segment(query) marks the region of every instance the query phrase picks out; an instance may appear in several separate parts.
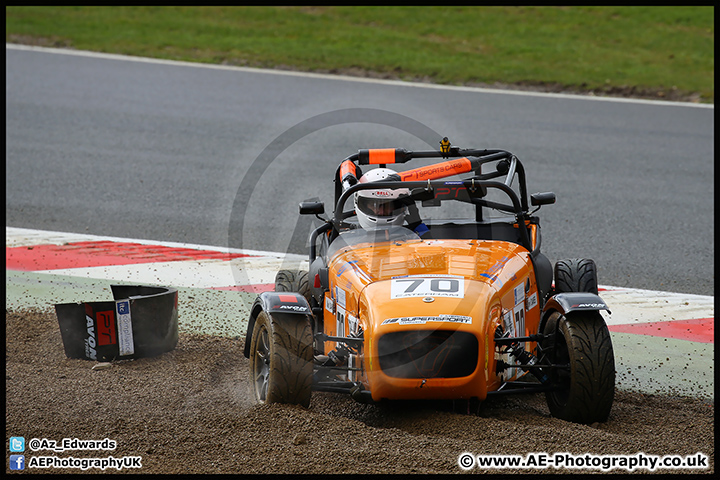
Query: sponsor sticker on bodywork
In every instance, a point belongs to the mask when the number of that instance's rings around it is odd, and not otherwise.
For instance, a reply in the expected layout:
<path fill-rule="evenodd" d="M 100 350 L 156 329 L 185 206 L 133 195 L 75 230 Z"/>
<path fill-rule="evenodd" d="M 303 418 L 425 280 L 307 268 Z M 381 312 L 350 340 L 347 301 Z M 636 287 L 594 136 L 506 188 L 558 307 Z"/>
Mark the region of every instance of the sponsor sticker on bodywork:
<path fill-rule="evenodd" d="M 472 324 L 472 317 L 468 316 L 442 314 L 438 316 L 424 316 L 404 317 L 400 317 L 387 319 L 382 322 L 383 325 L 390 324 L 409 325 L 420 324 L 424 324 L 431 321 L 438 322 L 446 322 L 455 323 Z"/>
<path fill-rule="evenodd" d="M 348 323 L 348 330 L 350 335 L 356 335 L 358 332 L 359 323 L 358 318 L 354 316 L 348 312 L 346 316 Z"/>
<path fill-rule="evenodd" d="M 512 311 L 508 310 L 503 313 L 503 318 L 504 332 L 508 332 L 509 336 L 514 337 L 515 335 L 515 328 L 513 320 L 513 315 Z"/>
<path fill-rule="evenodd" d="M 336 309 L 336 321 L 337 319 L 336 327 L 336 331 L 338 336 L 343 337 L 345 336 L 345 318 L 346 310 L 338 305 Z"/>
<path fill-rule="evenodd" d="M 335 312 L 335 305 L 333 300 L 328 296 L 326 296 L 325 299 L 325 309 L 334 314 Z"/>
<path fill-rule="evenodd" d="M 537 293 L 533 293 L 532 295 L 526 298 L 526 310 L 529 311 L 536 306 L 537 306 L 538 302 L 537 297 Z"/>
<path fill-rule="evenodd" d="M 514 299 L 515 305 L 517 305 L 521 303 L 525 300 L 525 290 L 524 283 L 521 283 L 521 284 L 515 287 L 514 290 Z"/>
<path fill-rule="evenodd" d="M 515 324 L 515 333 L 517 336 L 521 336 L 525 335 L 525 311 L 524 304 L 520 304 L 515 306 L 514 311 L 513 309 Z"/>
<path fill-rule="evenodd" d="M 336 286 L 336 297 L 337 305 L 340 307 L 346 308 L 346 291 L 341 288 Z"/>

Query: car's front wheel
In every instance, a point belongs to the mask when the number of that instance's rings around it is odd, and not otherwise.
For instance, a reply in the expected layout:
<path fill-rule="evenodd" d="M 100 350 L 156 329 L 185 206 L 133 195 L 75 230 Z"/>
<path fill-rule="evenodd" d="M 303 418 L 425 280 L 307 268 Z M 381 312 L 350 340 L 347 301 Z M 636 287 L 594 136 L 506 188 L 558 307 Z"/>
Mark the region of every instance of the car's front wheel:
<path fill-rule="evenodd" d="M 595 311 L 583 311 L 564 314 L 556 312 L 550 316 L 544 328 L 545 340 L 542 346 L 546 356 L 545 360 L 559 367 L 549 370 L 551 381 L 559 388 L 546 393 L 547 403 L 552 416 L 573 422 L 587 424 L 607 421 L 614 399 L 615 377 L 614 352 L 608 329 L 600 313 Z"/>
<path fill-rule="evenodd" d="M 557 262 L 554 268 L 555 288 L 558 293 L 571 292 L 586 292 L 598 294 L 597 269 L 595 263 L 592 259 L 564 259 Z"/>
<path fill-rule="evenodd" d="M 308 272 L 303 270 L 281 270 L 276 274 L 275 283 L 275 292 L 294 292 L 299 293 L 305 297 L 310 302 L 311 293 L 308 278 Z"/>
<path fill-rule="evenodd" d="M 253 380 L 253 391 L 257 403 L 280 403 L 299 404 L 305 407 L 309 406 L 311 397 L 313 348 L 311 328 L 307 319 L 301 316 L 278 313 L 269 314 L 263 311 L 256 318 L 251 341 L 250 353 L 251 373 Z"/>

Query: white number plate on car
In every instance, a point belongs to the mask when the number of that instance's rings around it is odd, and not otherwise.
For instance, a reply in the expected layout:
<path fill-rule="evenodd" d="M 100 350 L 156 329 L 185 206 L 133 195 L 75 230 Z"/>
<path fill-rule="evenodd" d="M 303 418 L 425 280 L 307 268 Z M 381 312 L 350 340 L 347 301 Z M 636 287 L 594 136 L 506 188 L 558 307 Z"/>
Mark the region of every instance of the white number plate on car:
<path fill-rule="evenodd" d="M 391 298 L 420 297 L 449 297 L 464 298 L 464 277 L 432 276 L 407 276 L 391 279 Z"/>

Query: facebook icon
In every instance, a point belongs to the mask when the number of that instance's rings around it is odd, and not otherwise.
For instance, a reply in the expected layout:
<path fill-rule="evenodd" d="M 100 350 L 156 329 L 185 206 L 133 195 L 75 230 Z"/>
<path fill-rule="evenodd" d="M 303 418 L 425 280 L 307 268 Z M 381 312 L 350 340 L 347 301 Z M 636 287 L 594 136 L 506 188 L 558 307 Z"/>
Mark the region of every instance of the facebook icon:
<path fill-rule="evenodd" d="M 24 455 L 10 455 L 10 469 L 13 470 L 24 470 L 25 466 L 25 459 Z"/>

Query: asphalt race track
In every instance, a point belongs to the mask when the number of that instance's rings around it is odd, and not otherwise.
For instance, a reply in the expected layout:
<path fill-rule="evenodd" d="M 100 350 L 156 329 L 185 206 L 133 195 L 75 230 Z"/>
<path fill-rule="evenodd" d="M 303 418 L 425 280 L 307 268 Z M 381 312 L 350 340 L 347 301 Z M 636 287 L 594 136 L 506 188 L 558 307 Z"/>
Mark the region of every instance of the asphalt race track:
<path fill-rule="evenodd" d="M 442 135 L 461 147 L 502 148 L 515 153 L 526 166 L 530 191 L 555 191 L 558 202 L 542 209 L 543 249 L 550 259 L 591 257 L 598 263 L 600 283 L 614 286 L 714 296 L 714 106 L 603 99 L 450 88 L 168 62 L 77 52 L 6 46 L 6 226 L 304 254 L 308 223 L 298 224 L 297 203 L 319 197 L 331 211 L 332 178 L 339 161 L 363 147 L 402 147 L 415 150 L 436 148 Z"/>

